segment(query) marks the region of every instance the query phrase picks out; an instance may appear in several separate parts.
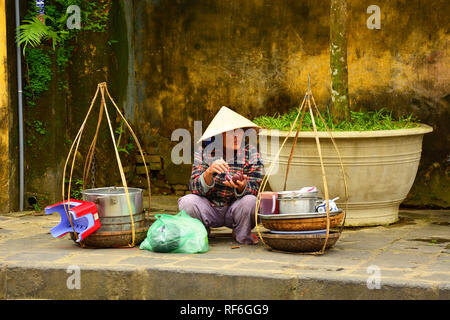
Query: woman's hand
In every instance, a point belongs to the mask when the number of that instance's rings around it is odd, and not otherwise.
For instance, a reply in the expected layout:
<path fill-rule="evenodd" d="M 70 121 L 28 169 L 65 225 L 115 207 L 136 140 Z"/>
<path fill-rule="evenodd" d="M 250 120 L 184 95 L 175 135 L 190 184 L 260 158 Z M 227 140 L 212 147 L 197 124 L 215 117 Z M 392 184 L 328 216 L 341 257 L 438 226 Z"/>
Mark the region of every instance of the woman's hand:
<path fill-rule="evenodd" d="M 219 174 L 228 172 L 230 168 L 226 161 L 222 159 L 216 159 L 209 167 L 205 170 L 204 175 L 205 182 L 209 185 L 213 184 L 212 183 L 212 177 L 214 173 L 218 173 Z"/>
<path fill-rule="evenodd" d="M 238 193 L 242 193 L 246 186 L 248 177 L 245 175 L 243 175 L 243 179 L 234 181 L 233 180 L 229 181 L 224 181 L 223 184 L 229 187 L 231 187 L 237 189 Z"/>

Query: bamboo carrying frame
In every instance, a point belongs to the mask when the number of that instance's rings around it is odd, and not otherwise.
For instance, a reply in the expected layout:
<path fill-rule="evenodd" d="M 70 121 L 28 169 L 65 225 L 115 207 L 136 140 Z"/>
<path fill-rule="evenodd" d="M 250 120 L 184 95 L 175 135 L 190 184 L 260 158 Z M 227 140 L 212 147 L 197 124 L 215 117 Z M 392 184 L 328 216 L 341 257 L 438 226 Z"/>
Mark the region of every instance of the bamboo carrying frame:
<path fill-rule="evenodd" d="M 287 179 L 294 151 L 305 113 L 309 111 L 311 117 L 317 150 L 320 162 L 324 192 L 326 203 L 326 212 L 327 216 L 326 221 L 326 234 L 325 241 L 321 250 L 309 254 L 321 255 L 324 254 L 329 236 L 330 228 L 330 217 L 329 198 L 328 187 L 319 138 L 313 112 L 313 107 L 321 121 L 322 121 L 337 153 L 341 169 L 345 192 L 345 205 L 343 222 L 339 229 L 339 235 L 341 234 L 344 226 L 347 209 L 348 199 L 348 192 L 346 176 L 344 167 L 340 153 L 331 131 L 329 129 L 319 111 L 311 91 L 310 76 L 308 76 L 308 88 L 303 100 L 298 110 L 297 116 L 292 124 L 288 133 L 277 153 L 273 158 L 265 176 L 263 178 L 258 193 L 255 210 L 255 216 L 256 228 L 258 235 L 264 246 L 270 248 L 265 242 L 262 236 L 257 222 L 257 218 L 261 200 L 261 194 L 265 189 L 268 179 L 272 172 L 275 164 L 278 160 L 280 154 L 286 142 L 289 138 L 301 114 L 300 120 L 291 149 L 286 170 L 284 181 L 284 190 L 286 190 Z"/>
<path fill-rule="evenodd" d="M 129 247 L 135 247 L 135 228 L 129 193 L 126 179 L 121 161 L 114 136 L 114 132 L 111 123 L 111 121 L 106 104 L 105 95 L 106 94 L 114 106 L 117 112 L 123 120 L 133 137 L 144 163 L 148 186 L 148 209 L 150 212 L 151 196 L 150 179 L 144 155 L 140 144 L 134 132 L 129 124 L 112 98 L 108 90 L 106 82 L 103 82 L 98 84 L 96 92 L 83 122 L 72 144 L 64 166 L 62 184 L 62 197 L 65 202 L 64 206 L 66 214 L 72 227 L 75 237 L 77 237 L 77 234 L 73 225 L 72 218 L 68 211 L 68 207 L 66 203 L 70 198 L 71 184 L 74 166 L 78 149 L 84 129 L 100 90 L 101 96 L 101 100 L 98 120 L 95 134 L 91 143 L 86 159 L 83 171 L 83 189 L 85 188 L 93 157 L 95 150 L 97 138 L 103 116 L 103 112 L 105 112 L 111 137 L 114 147 L 117 162 L 121 178 L 122 184 L 124 188 L 127 200 L 127 203 L 130 215 L 132 231 L 132 238 Z M 74 149 L 73 156 L 70 172 L 69 183 L 67 193 L 65 195 L 65 180 L 67 165 Z M 84 246 L 82 240 L 79 245 Z"/>

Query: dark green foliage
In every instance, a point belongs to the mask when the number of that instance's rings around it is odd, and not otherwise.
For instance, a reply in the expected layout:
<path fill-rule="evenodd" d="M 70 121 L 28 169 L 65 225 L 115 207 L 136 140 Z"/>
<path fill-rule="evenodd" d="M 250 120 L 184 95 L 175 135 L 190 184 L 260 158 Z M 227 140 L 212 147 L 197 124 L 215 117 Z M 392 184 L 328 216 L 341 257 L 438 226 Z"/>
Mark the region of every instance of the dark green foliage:
<path fill-rule="evenodd" d="M 32 47 L 36 47 L 40 45 L 42 40 L 51 40 L 53 48 L 55 50 L 56 45 L 61 39 L 59 33 L 51 27 L 46 24 L 47 20 L 53 20 L 47 16 L 43 16 L 44 22 L 43 24 L 38 17 L 35 16 L 30 19 L 24 19 L 25 24 L 20 25 L 17 35 L 17 42 L 23 46 L 23 51 L 25 56 L 25 51 L 28 45 L 31 45 Z"/>
<path fill-rule="evenodd" d="M 25 80 L 24 89 L 25 103 L 27 107 L 31 108 L 35 107 L 43 93 L 49 90 L 52 79 L 57 79 L 58 89 L 63 92 L 68 92 L 68 79 L 64 73 L 71 59 L 76 43 L 76 36 L 81 31 L 102 32 L 106 30 L 108 19 L 107 1 L 71 0 L 62 0 L 46 1 L 45 6 L 44 24 L 38 17 L 35 0 L 29 0 L 27 13 L 17 31 L 17 42 L 23 46 L 24 61 L 26 65 L 24 76 Z M 38 145 L 36 136 L 42 136 L 47 134 L 46 124 L 39 120 L 33 119 L 26 120 L 28 136 L 26 142 L 29 147 Z M 81 10 L 81 29 L 68 29 L 67 24 L 67 8 L 71 5 L 78 5 Z"/>
<path fill-rule="evenodd" d="M 25 52 L 25 58 L 27 62 L 27 83 L 24 88 L 24 94 L 26 98 L 27 104 L 31 107 L 35 105 L 35 101 L 39 98 L 42 93 L 48 90 L 50 82 L 52 78 L 51 68 L 52 64 L 51 58 L 48 53 L 41 49 L 37 48 L 27 48 Z"/>
<path fill-rule="evenodd" d="M 83 185 L 83 181 L 80 179 L 72 179 L 71 182 L 70 198 L 78 200 L 82 200 L 83 196 L 82 195 Z M 67 192 L 69 184 L 69 178 L 66 178 L 65 181 L 65 188 L 66 192 Z M 67 195 L 68 194 L 64 195 L 67 196 Z"/>
<path fill-rule="evenodd" d="M 17 39 L 18 43 L 23 44 L 23 49 L 27 71 L 26 77 L 27 83 L 24 91 L 27 106 L 33 107 L 43 93 L 49 89 L 48 85 L 55 74 L 53 74 L 52 65 L 52 55 L 56 54 L 55 61 L 57 74 L 62 74 L 65 70 L 72 56 L 76 39 L 76 35 L 81 31 L 104 32 L 106 29 L 108 18 L 107 1 L 71 0 L 55 0 L 50 2 L 46 2 L 45 7 L 44 25 L 37 17 L 36 1 L 32 0 L 28 0 L 28 11 L 21 25 L 18 30 Z M 68 16 L 66 12 L 69 5 L 78 5 L 81 10 L 81 30 L 73 29 L 68 29 L 66 24 Z M 60 90 L 68 90 L 67 80 L 62 78 L 58 82 Z M 48 45 L 50 40 L 51 47 Z"/>
<path fill-rule="evenodd" d="M 44 126 L 44 125 L 41 121 L 37 120 L 36 121 L 35 119 L 34 124 L 35 129 L 39 134 L 44 135 L 48 132 L 47 131 Z"/>

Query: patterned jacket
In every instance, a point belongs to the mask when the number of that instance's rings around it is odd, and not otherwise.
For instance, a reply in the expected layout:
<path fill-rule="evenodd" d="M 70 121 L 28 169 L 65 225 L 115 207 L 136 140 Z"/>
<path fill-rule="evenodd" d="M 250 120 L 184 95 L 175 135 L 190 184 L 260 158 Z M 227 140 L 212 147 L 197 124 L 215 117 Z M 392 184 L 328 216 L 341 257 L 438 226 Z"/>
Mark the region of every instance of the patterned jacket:
<path fill-rule="evenodd" d="M 235 151 L 232 158 L 226 159 L 222 154 L 209 152 L 207 148 L 197 148 L 194 154 L 194 161 L 189 186 L 192 193 L 206 197 L 211 202 L 213 206 L 217 206 L 221 207 L 231 205 L 237 199 L 249 194 L 257 195 L 262 179 L 262 165 L 260 155 L 255 146 L 245 143 L 244 146 Z M 208 186 L 204 179 L 203 174 L 210 165 L 216 160 L 221 158 L 225 159 L 230 168 L 229 174 L 233 174 L 240 173 L 247 176 L 247 184 L 244 190 L 239 194 L 235 188 L 226 186 L 222 183 L 225 181 L 225 173 L 220 174 L 214 173 L 212 185 Z"/>

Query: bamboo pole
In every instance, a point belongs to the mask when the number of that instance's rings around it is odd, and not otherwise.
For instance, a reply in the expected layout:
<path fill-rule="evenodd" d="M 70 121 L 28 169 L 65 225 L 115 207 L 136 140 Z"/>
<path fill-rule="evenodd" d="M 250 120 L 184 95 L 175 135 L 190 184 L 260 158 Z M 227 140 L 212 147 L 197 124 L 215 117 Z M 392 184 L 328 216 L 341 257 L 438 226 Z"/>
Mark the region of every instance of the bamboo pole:
<path fill-rule="evenodd" d="M 65 162 L 63 173 L 62 193 L 65 210 L 76 238 L 77 236 L 71 217 L 69 213 L 70 205 L 65 203 L 70 199 L 71 184 L 74 167 L 75 167 L 76 157 L 84 129 L 87 121 L 90 115 L 99 92 L 101 93 L 101 100 L 100 104 L 99 117 L 95 134 L 90 146 L 83 170 L 83 189 L 85 186 L 93 155 L 95 151 L 96 142 L 102 118 L 103 112 L 104 111 L 106 115 L 109 129 L 113 143 L 119 170 L 123 186 L 126 194 L 128 207 L 130 214 L 132 229 L 132 242 L 128 245 L 132 248 L 135 244 L 135 228 L 131 203 L 126 179 L 118 151 L 114 136 L 114 133 L 106 104 L 105 92 L 115 108 L 126 124 L 132 135 L 138 147 L 143 160 L 147 179 L 149 195 L 149 211 L 150 209 L 150 202 L 151 192 L 150 179 L 142 148 L 134 132 L 108 91 L 106 83 L 104 82 L 98 84 L 96 92 L 92 100 L 85 118 L 72 144 Z M 66 202 L 65 181 L 67 166 L 72 155 L 72 151 L 74 151 L 70 170 L 69 183 L 67 195 L 67 200 Z M 81 241 L 79 245 L 84 246 Z"/>
<path fill-rule="evenodd" d="M 319 118 L 323 123 L 330 137 L 339 159 L 344 186 L 345 194 L 345 199 L 344 220 L 339 229 L 339 233 L 342 232 L 344 225 L 348 202 L 348 189 L 344 165 L 342 159 L 340 152 L 334 138 L 325 121 L 321 115 L 312 94 L 310 82 L 310 76 L 308 76 L 308 90 L 300 106 L 296 117 L 292 124 L 288 133 L 281 146 L 275 156 L 271 159 L 271 163 L 267 172 L 263 178 L 258 192 L 255 210 L 255 219 L 256 223 L 261 200 L 261 193 L 265 190 L 268 180 L 268 178 L 272 172 L 276 161 L 278 161 L 279 156 L 287 140 L 290 136 L 300 115 L 302 115 L 294 140 L 290 153 L 284 181 L 284 190 L 286 189 L 287 179 L 289 172 L 289 167 L 293 154 L 295 145 L 297 141 L 298 135 L 301 130 L 302 123 L 305 112 L 309 112 L 312 120 L 314 134 L 321 167 L 322 179 L 324 187 L 324 194 L 326 203 L 327 225 L 325 241 L 321 250 L 306 254 L 320 255 L 324 254 L 329 237 L 330 229 L 330 217 L 329 194 L 325 168 L 323 160 L 321 146 L 313 111 L 313 106 L 318 115 Z M 257 223 L 256 224 L 256 228 L 258 235 L 264 246 L 269 247 L 264 241 Z"/>

